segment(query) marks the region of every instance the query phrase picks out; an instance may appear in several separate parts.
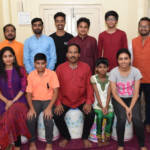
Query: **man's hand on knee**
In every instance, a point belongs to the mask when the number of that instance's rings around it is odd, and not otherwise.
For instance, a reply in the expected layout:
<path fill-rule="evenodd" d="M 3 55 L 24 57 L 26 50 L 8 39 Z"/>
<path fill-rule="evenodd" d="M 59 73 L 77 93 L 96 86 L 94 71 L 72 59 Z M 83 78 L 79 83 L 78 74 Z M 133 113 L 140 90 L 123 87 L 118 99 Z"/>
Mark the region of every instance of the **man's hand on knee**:
<path fill-rule="evenodd" d="M 85 104 L 84 103 L 83 110 L 85 114 L 89 114 L 91 112 L 92 106 L 89 104 Z"/>
<path fill-rule="evenodd" d="M 60 116 L 64 111 L 64 109 L 61 103 L 60 105 L 56 106 L 55 110 L 54 111 L 55 114 Z"/>

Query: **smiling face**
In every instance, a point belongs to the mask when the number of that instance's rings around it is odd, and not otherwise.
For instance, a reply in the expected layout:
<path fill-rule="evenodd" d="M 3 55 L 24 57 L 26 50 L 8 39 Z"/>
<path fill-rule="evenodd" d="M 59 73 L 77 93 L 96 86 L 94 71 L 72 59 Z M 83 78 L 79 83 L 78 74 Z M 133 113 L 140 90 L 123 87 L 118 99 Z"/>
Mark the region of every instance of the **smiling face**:
<path fill-rule="evenodd" d="M 118 57 L 118 64 L 120 68 L 125 69 L 129 67 L 131 63 L 131 59 L 127 53 L 121 53 Z"/>
<path fill-rule="evenodd" d="M 77 63 L 78 59 L 79 61 L 80 54 L 78 49 L 79 48 L 74 45 L 73 45 L 69 47 L 68 50 L 67 55 L 66 53 L 67 58 L 70 63 Z"/>
<path fill-rule="evenodd" d="M 79 36 L 83 37 L 87 35 L 89 30 L 89 27 L 87 23 L 85 22 L 80 22 L 77 28 L 77 29 Z"/>
<path fill-rule="evenodd" d="M 65 24 L 65 18 L 61 16 L 57 16 L 59 17 L 56 17 L 55 21 L 55 25 L 58 31 L 59 30 L 64 30 Z"/>
<path fill-rule="evenodd" d="M 109 16 L 106 20 L 106 24 L 108 28 L 115 28 L 117 23 L 117 21 L 115 17 L 113 16 Z"/>
<path fill-rule="evenodd" d="M 13 64 L 15 57 L 9 50 L 6 50 L 3 55 L 2 58 L 3 62 L 5 65 L 6 66 L 13 66 Z"/>
<path fill-rule="evenodd" d="M 140 35 L 143 36 L 148 36 L 150 33 L 150 22 L 146 20 L 144 20 L 140 22 L 139 25 L 138 30 Z"/>
<path fill-rule="evenodd" d="M 15 29 L 11 26 L 7 26 L 9 27 L 6 27 L 4 34 L 6 40 L 11 41 L 13 41 L 16 37 L 16 33 Z"/>

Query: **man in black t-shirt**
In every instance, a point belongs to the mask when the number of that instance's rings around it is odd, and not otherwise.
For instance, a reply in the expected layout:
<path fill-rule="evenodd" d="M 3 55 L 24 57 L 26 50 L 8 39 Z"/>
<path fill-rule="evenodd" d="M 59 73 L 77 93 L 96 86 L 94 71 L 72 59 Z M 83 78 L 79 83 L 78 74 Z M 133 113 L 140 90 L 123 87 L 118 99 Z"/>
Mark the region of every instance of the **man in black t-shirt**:
<path fill-rule="evenodd" d="M 55 70 L 56 69 L 58 65 L 64 63 L 66 60 L 67 45 L 69 40 L 74 37 L 73 36 L 73 35 L 66 32 L 64 29 L 66 21 L 66 15 L 64 13 L 60 12 L 59 12 L 55 14 L 54 17 L 55 24 L 57 31 L 49 36 L 52 37 L 55 43 L 57 56 L 57 61 L 55 66 Z"/>

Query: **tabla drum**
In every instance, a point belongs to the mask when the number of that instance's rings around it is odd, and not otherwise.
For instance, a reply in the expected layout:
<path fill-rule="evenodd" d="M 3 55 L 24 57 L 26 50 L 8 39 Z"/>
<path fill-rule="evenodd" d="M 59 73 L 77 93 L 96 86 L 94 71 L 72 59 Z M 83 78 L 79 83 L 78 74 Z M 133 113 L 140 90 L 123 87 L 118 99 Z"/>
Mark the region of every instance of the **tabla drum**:
<path fill-rule="evenodd" d="M 21 136 L 21 142 L 22 144 L 26 144 L 28 141 L 28 140 L 25 136 Z"/>
<path fill-rule="evenodd" d="M 70 135 L 72 139 L 77 139 L 82 137 L 83 127 L 83 123 L 84 123 L 83 119 L 83 115 L 81 111 L 78 109 L 71 109 L 66 113 L 65 117 L 65 121 L 67 125 Z"/>
<path fill-rule="evenodd" d="M 133 126 L 132 121 L 130 124 L 126 119 L 125 130 L 124 137 L 124 141 L 128 141 L 132 139 L 133 137 Z M 112 128 L 112 139 L 117 140 L 117 134 L 116 129 L 117 119 L 115 114 L 113 125 Z"/>
<path fill-rule="evenodd" d="M 43 118 L 43 112 L 41 112 L 39 116 L 38 123 L 38 138 L 41 142 L 42 141 L 46 142 L 45 135 L 45 128 Z M 59 132 L 55 124 L 54 123 L 53 136 L 53 141 L 57 140 L 59 137 Z"/>

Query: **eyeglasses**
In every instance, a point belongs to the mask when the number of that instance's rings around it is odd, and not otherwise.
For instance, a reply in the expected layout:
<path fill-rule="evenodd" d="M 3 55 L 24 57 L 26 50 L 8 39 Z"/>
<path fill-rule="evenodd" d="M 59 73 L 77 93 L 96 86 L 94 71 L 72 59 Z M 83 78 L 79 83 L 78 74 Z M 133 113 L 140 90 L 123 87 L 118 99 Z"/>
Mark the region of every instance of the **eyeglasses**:
<path fill-rule="evenodd" d="M 150 26 L 141 26 L 140 24 L 139 28 L 143 29 L 147 29 L 150 28 Z"/>
<path fill-rule="evenodd" d="M 106 21 L 116 21 L 116 19 L 114 18 L 107 18 Z"/>

